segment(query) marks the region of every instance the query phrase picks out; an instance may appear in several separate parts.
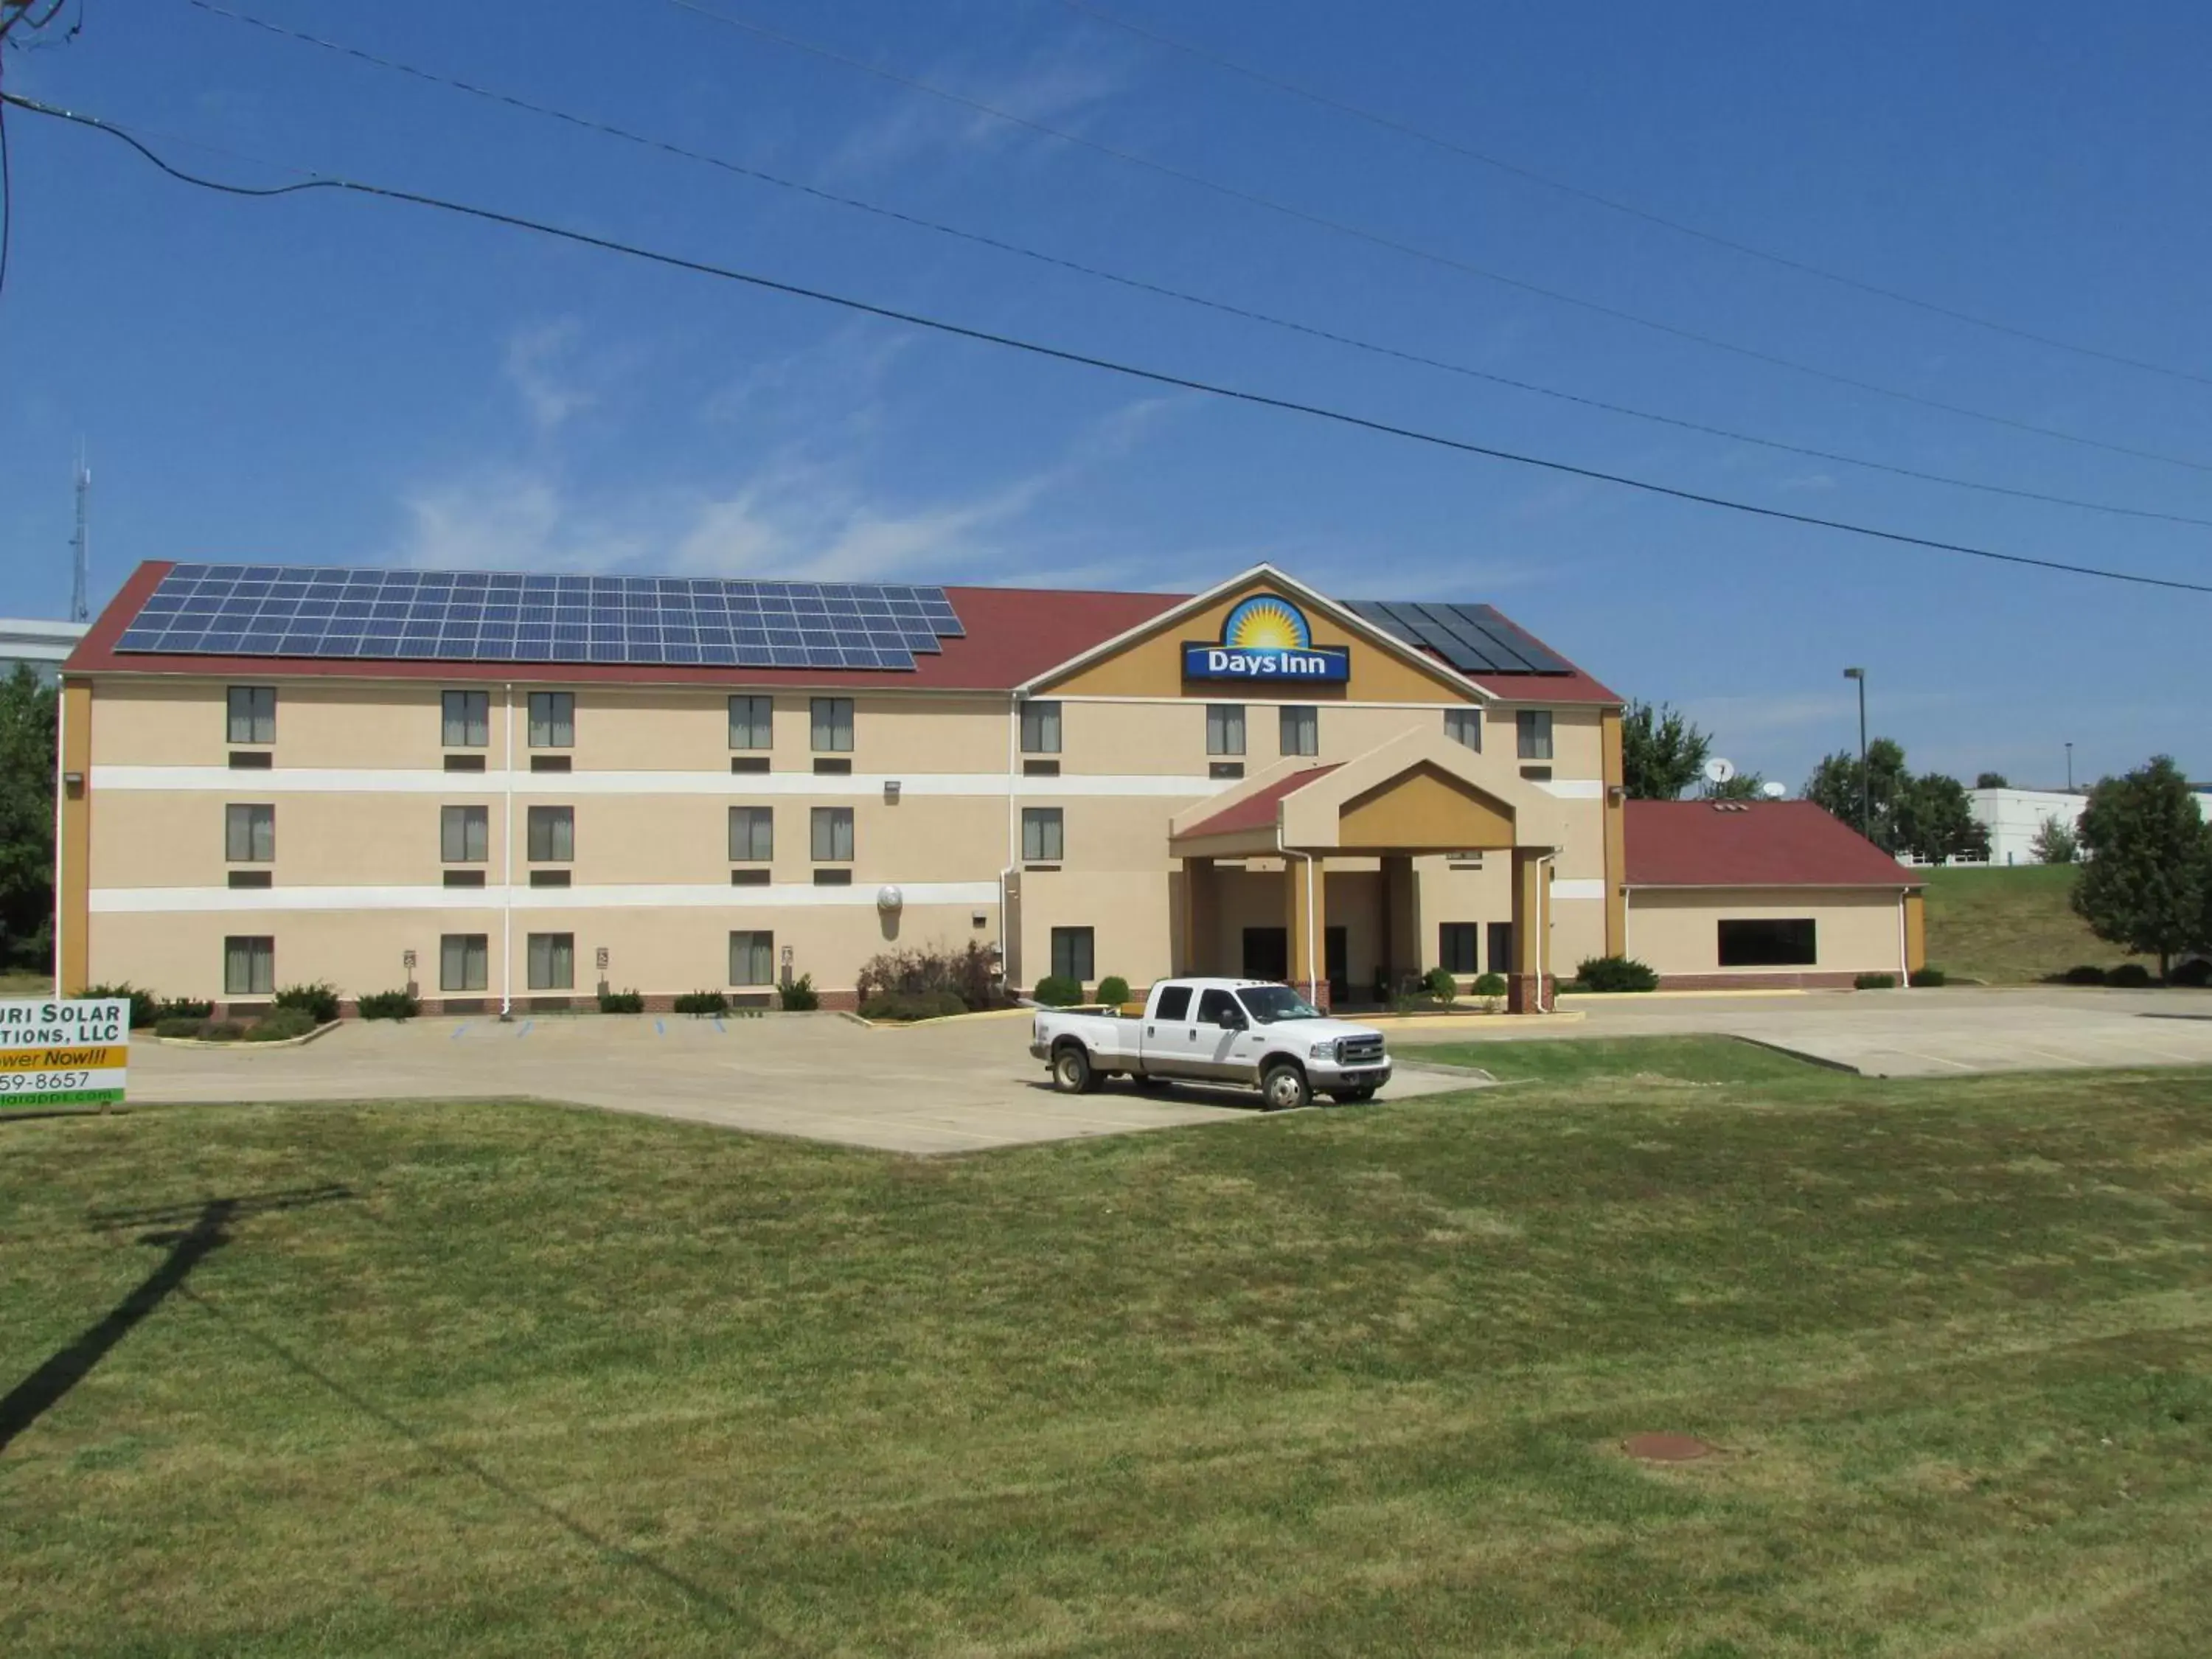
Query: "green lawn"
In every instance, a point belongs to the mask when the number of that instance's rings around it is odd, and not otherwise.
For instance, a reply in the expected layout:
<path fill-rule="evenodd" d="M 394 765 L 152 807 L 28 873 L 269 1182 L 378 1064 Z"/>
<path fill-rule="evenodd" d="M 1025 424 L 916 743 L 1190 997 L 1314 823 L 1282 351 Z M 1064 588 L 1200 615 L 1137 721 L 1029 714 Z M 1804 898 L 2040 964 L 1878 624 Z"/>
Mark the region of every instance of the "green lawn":
<path fill-rule="evenodd" d="M 0 969 L 0 994 L 8 995 L 46 994 L 52 991 L 54 981 L 52 973 L 33 973 L 8 969 Z"/>
<path fill-rule="evenodd" d="M 2110 968 L 2126 961 L 2140 961 L 2155 975 L 2156 958 L 2136 957 L 2099 939 L 2069 908 L 2075 866 L 2035 866 L 1998 868 L 1947 867 L 1925 870 L 1928 960 L 1952 974 L 1996 983 L 2032 982 L 2082 963 Z"/>
<path fill-rule="evenodd" d="M 528 1103 L 160 1109 L 0 1126 L 0 1438 L 1 1654 L 115 1656 L 1261 1655 L 2201 1655 L 2212 1565 L 2212 1073 L 2178 1072 L 1880 1083 L 1822 1071 L 1723 1039 L 1627 1047 L 1531 1042 L 1480 1046 L 1512 1089 L 938 1161 L 905 1159 Z M 21 1380 L 85 1334 L 180 1247 L 204 1257 L 76 1387 L 26 1424 Z M 1698 1465 L 1635 1465 L 1617 1442 L 1652 1428 L 1696 1432 L 1726 1449 Z M 210 1200 L 288 1193 L 311 1201 L 236 1212 L 220 1245 L 191 1224 Z"/>

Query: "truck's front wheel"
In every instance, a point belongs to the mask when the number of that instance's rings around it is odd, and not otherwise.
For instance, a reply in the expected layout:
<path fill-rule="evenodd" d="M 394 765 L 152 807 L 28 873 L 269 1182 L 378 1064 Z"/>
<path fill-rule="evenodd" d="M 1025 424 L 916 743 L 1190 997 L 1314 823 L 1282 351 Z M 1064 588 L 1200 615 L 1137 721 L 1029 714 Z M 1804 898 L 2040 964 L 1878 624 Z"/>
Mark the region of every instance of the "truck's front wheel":
<path fill-rule="evenodd" d="M 1052 1075 L 1054 1086 L 1059 1091 L 1073 1094 L 1095 1092 L 1103 1081 L 1093 1067 L 1088 1052 L 1078 1043 L 1069 1042 L 1054 1051 L 1052 1064 Z"/>
<path fill-rule="evenodd" d="M 1261 1086 L 1264 1107 L 1269 1110 L 1287 1110 L 1301 1109 L 1310 1104 L 1312 1097 L 1310 1084 L 1302 1069 L 1291 1063 L 1281 1062 L 1269 1067 L 1263 1075 Z"/>

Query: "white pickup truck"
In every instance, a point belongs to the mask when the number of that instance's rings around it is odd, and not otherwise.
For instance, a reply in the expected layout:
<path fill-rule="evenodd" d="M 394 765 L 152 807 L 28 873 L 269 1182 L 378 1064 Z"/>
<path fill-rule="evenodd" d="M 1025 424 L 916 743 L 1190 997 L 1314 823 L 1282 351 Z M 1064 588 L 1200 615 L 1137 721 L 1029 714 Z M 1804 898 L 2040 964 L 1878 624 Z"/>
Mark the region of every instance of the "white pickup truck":
<path fill-rule="evenodd" d="M 1374 1029 L 1325 1017 L 1295 991 L 1281 984 L 1245 980 L 1198 978 L 1164 981 L 1152 987 L 1139 1018 L 1039 1009 L 1033 1023 L 1030 1053 L 1048 1064 L 1055 1087 L 1065 1092 L 1090 1092 L 1109 1076 L 1128 1075 L 1146 1087 L 1176 1079 L 1256 1086 L 1269 1109 L 1303 1108 L 1319 1092 L 1343 1103 L 1369 1101 L 1392 1074 L 1383 1037 Z"/>

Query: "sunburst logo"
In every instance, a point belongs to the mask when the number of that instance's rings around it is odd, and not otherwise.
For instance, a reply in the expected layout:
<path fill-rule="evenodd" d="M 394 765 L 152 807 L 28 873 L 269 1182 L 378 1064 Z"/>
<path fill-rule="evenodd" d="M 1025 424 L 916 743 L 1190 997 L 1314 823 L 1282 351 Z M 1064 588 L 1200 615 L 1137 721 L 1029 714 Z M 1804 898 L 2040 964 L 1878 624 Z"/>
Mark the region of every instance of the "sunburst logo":
<path fill-rule="evenodd" d="M 1301 650 L 1311 647 L 1311 635 L 1307 622 L 1299 611 L 1285 601 L 1273 597 L 1255 597 L 1239 603 L 1228 615 L 1223 627 L 1222 645 L 1232 648 L 1249 650 Z"/>

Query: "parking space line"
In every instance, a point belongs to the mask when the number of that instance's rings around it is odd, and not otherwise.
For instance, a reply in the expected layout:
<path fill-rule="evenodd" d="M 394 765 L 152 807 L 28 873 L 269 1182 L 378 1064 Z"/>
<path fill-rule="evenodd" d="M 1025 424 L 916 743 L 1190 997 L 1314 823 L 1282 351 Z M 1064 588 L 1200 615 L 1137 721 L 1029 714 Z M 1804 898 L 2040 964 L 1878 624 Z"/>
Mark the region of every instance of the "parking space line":
<path fill-rule="evenodd" d="M 654 1022 L 654 1029 L 659 1036 L 665 1037 L 665 1027 L 664 1023 L 657 1018 Z"/>
<path fill-rule="evenodd" d="M 453 1030 L 450 1036 L 453 1039 L 459 1039 L 469 1028 L 469 1022 L 464 1022 Z"/>
<path fill-rule="evenodd" d="M 534 1018 L 525 1022 L 518 1033 L 518 1040 L 523 1037 L 526 1037 L 534 1026 Z"/>

